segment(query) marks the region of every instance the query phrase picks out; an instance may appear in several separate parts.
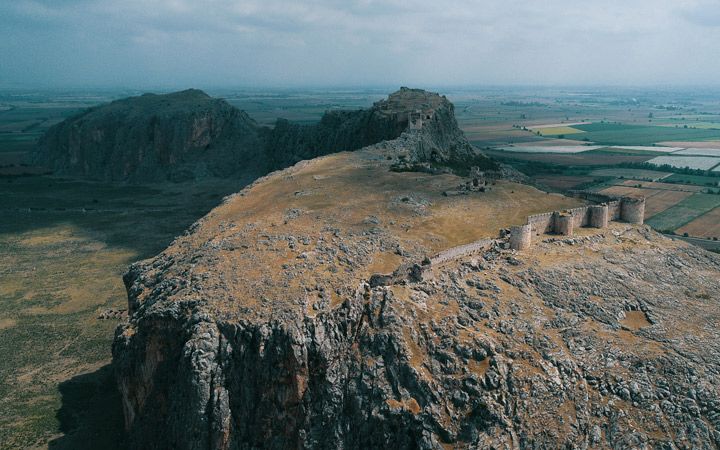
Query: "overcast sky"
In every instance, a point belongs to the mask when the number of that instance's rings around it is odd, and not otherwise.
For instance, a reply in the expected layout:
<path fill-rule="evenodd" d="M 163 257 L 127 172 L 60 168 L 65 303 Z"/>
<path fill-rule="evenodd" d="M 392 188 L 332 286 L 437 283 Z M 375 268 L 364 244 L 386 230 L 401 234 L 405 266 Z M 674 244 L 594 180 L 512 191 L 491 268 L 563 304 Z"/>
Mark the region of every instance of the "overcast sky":
<path fill-rule="evenodd" d="M 382 0 L 0 0 L 0 86 L 24 85 L 51 86 L 196 87 L 243 86 L 393 86 L 402 84 L 427 86 L 528 84 L 533 85 L 632 85 L 705 84 L 720 85 L 720 0 Z"/>

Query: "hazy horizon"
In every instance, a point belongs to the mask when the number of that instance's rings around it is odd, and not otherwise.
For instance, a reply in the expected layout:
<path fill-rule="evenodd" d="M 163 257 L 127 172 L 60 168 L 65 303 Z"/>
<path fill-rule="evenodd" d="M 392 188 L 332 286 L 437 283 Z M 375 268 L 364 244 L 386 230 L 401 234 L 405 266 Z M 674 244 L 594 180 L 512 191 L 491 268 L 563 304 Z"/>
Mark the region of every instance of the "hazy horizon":
<path fill-rule="evenodd" d="M 296 88 L 390 88 L 402 85 L 435 88 L 535 87 L 628 87 L 643 88 L 701 87 L 716 88 L 720 83 L 715 75 L 720 69 L 720 3 L 705 0 L 571 1 L 522 2 L 500 0 L 435 2 L 424 0 L 414 2 L 361 0 L 350 2 L 326 0 L 278 1 L 211 1 L 169 0 L 113 2 L 109 0 L 20 0 L 0 5 L 0 21 L 6 38 L 0 41 L 0 88 L 122 88 L 144 90 L 163 90 L 196 87 L 205 89 Z"/>

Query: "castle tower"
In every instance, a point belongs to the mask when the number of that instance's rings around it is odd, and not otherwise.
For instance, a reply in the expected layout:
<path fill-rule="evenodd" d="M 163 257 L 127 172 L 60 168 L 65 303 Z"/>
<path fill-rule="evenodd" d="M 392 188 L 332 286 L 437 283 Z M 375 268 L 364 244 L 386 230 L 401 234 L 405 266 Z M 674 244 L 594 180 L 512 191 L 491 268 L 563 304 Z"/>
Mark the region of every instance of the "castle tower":
<path fill-rule="evenodd" d="M 421 110 L 416 110 L 416 111 L 408 113 L 408 120 L 410 129 L 421 129 L 423 126 L 423 118 Z"/>
<path fill-rule="evenodd" d="M 530 224 L 525 225 L 517 226 L 510 227 L 510 248 L 516 250 L 527 250 L 530 246 L 531 242 L 532 228 Z"/>
<path fill-rule="evenodd" d="M 589 219 L 589 226 L 596 228 L 605 228 L 608 226 L 609 218 L 609 208 L 607 204 L 602 204 L 600 205 L 596 205 L 590 206 L 589 210 L 590 214 Z"/>
<path fill-rule="evenodd" d="M 644 224 L 645 204 L 645 198 L 624 197 L 621 199 L 620 210 L 620 219 L 626 222 L 634 224 Z"/>
<path fill-rule="evenodd" d="M 571 214 L 565 213 L 556 213 L 555 218 L 555 232 L 559 234 L 568 236 L 572 236 L 574 231 L 574 218 Z"/>

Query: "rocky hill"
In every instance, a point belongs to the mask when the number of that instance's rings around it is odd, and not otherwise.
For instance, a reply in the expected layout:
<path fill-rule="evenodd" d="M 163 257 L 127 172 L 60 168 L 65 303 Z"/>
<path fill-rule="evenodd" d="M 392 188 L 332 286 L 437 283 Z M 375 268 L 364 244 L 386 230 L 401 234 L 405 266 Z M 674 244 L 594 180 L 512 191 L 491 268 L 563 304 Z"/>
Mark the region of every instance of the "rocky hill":
<path fill-rule="evenodd" d="M 512 252 L 502 240 L 478 253 L 423 267 L 426 257 L 454 246 L 497 235 L 499 229 L 525 221 L 525 215 L 578 206 L 582 200 L 547 194 L 522 184 L 489 178 L 480 190 L 461 189 L 476 182 L 456 175 L 390 170 L 411 159 L 440 160 L 465 145 L 441 132 L 425 134 L 417 120 L 398 138 L 358 150 L 312 159 L 260 179 L 213 210 L 157 257 L 133 265 L 126 275 L 130 320 L 117 329 L 113 350 L 114 365 L 123 402 L 130 447 L 135 448 L 664 448 L 716 448 L 720 443 L 720 303 L 720 257 L 666 238 L 642 226 L 614 223 L 604 230 L 582 229 L 574 239 L 538 238 L 529 251 Z M 421 111 L 414 119 L 437 120 Z"/>
<path fill-rule="evenodd" d="M 263 144 L 259 137 L 259 128 L 247 114 L 218 99 L 214 99 L 198 89 L 162 95 L 147 94 L 118 101 L 92 108 L 51 128 L 40 141 L 35 159 L 60 174 L 112 181 L 135 181 L 140 182 L 190 179 L 211 176 L 250 175 L 251 179 L 263 173 L 267 164 L 260 150 Z"/>
<path fill-rule="evenodd" d="M 299 161 L 340 151 L 359 149 L 380 142 L 402 138 L 402 144 L 397 148 L 405 152 L 403 164 L 426 162 L 463 167 L 471 165 L 488 168 L 495 166 L 491 160 L 483 156 L 466 141 L 455 121 L 452 104 L 444 97 L 421 90 L 404 88 L 366 110 L 327 112 L 316 125 L 299 125 L 280 119 L 272 129 L 258 126 L 247 114 L 219 99 L 213 99 L 201 91 L 190 90 L 164 95 L 149 94 L 117 101 L 90 109 L 51 128 L 40 141 L 35 160 L 60 174 L 113 181 L 148 182 L 216 177 L 235 177 L 250 181 L 273 170 L 287 167 Z"/>
<path fill-rule="evenodd" d="M 341 151 L 351 151 L 384 141 L 391 141 L 401 138 L 393 144 L 407 164 L 427 162 L 447 163 L 451 162 L 457 165 L 472 165 L 484 168 L 494 167 L 492 161 L 484 157 L 468 143 L 458 126 L 454 114 L 454 106 L 443 96 L 418 89 L 403 88 L 374 104 L 371 109 L 355 111 L 334 111 L 326 113 L 317 125 L 306 125 L 294 124 L 286 120 L 278 120 L 268 139 L 267 153 L 275 169 L 286 167 L 299 161 Z"/>

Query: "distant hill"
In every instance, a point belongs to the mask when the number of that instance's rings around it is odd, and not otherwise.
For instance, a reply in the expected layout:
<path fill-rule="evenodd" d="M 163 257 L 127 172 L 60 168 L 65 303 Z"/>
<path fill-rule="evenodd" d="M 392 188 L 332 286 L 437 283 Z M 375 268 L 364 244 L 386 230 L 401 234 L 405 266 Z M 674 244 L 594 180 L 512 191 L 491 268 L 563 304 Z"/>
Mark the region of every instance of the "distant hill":
<path fill-rule="evenodd" d="M 92 108 L 51 128 L 40 141 L 35 156 L 35 162 L 49 167 L 58 174 L 110 181 L 144 182 L 175 181 L 212 177 L 234 177 L 252 180 L 273 170 L 284 168 L 299 161 L 335 152 L 355 150 L 384 141 L 400 140 L 394 143 L 409 162 L 433 161 L 437 162 L 466 161 L 475 165 L 493 165 L 490 161 L 469 145 L 455 122 L 453 105 L 443 96 L 417 89 L 403 88 L 365 110 L 327 112 L 316 125 L 302 125 L 279 119 L 274 128 L 261 127 L 244 112 L 237 109 L 220 99 L 214 99 L 201 91 L 193 89 L 165 95 L 145 94 Z"/>
<path fill-rule="evenodd" d="M 219 99 L 215 99 L 199 90 L 192 89 L 164 95 L 148 94 L 116 101 L 90 109 L 51 128 L 40 141 L 35 159 L 61 174 L 113 181 L 132 181 L 136 182 L 192 179 L 212 176 L 225 177 L 248 173 L 260 174 L 267 165 L 263 155 L 258 125 L 244 112 Z"/>

